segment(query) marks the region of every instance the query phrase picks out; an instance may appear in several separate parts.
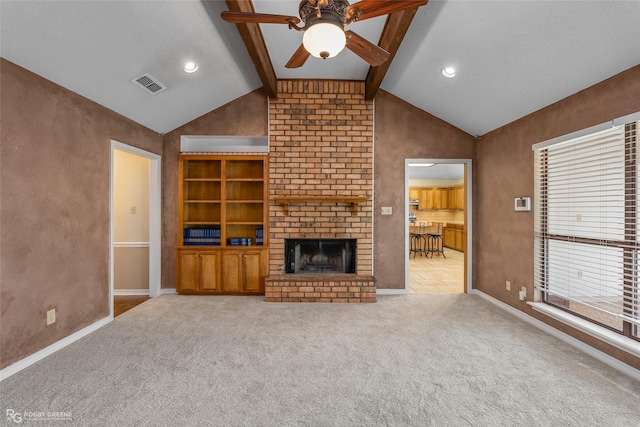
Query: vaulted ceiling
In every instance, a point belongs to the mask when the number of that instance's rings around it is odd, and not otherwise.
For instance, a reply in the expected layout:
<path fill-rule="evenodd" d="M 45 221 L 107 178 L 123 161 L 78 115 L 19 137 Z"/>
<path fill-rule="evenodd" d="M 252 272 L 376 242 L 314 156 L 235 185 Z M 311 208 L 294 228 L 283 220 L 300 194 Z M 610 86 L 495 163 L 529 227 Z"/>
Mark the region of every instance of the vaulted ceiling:
<path fill-rule="evenodd" d="M 344 79 L 366 81 L 370 95 L 379 87 L 473 135 L 481 135 L 634 66 L 640 64 L 640 1 L 430 1 L 415 11 L 395 13 L 349 24 L 349 29 L 372 42 L 398 52 L 384 66 L 372 68 L 347 48 L 336 57 L 325 60 L 311 58 L 297 70 L 284 66 L 302 41 L 302 33 L 277 24 L 252 24 L 248 30 L 265 43 L 258 60 L 251 57 L 238 26 L 223 21 L 219 14 L 234 7 L 254 8 L 255 12 L 297 16 L 299 0 L 207 1 L 4 1 L 0 2 L 0 53 L 4 58 L 88 98 L 158 132 L 166 133 L 257 88 L 272 91 L 262 72 L 270 67 L 273 78 Z M 152 96 L 132 84 L 130 80 L 147 72 L 168 88 Z M 188 59 L 199 65 L 198 71 L 188 75 L 182 69 Z M 440 71 L 448 65 L 457 69 L 456 78 L 446 79 Z M 409 27 L 403 39 L 401 34 L 403 25 Z"/>

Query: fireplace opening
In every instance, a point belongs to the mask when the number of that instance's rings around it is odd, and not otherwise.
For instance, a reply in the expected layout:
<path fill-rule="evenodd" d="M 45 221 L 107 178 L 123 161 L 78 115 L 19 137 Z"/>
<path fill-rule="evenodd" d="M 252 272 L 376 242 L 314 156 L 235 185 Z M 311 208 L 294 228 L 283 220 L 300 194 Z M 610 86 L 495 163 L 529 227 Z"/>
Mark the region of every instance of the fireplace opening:
<path fill-rule="evenodd" d="M 356 239 L 285 239 L 285 272 L 289 274 L 318 273 L 326 274 L 339 273 L 356 273 Z"/>

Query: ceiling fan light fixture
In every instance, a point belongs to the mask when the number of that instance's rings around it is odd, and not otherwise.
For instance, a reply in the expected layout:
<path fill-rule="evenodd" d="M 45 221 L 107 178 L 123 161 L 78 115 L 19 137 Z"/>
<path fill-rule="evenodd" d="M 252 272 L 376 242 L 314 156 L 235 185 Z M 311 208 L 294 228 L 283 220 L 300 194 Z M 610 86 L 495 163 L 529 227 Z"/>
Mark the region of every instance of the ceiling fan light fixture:
<path fill-rule="evenodd" d="M 312 56 L 325 59 L 333 57 L 340 53 L 344 48 L 346 44 L 346 36 L 342 27 L 330 22 L 318 22 L 305 30 L 303 37 L 303 44 L 305 48 Z"/>

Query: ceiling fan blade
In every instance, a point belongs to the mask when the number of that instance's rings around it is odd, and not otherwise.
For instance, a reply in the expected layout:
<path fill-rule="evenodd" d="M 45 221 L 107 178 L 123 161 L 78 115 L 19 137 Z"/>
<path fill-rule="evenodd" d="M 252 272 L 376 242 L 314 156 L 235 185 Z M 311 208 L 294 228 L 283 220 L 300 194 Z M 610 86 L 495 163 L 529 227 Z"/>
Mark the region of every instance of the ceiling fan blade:
<path fill-rule="evenodd" d="M 390 54 L 385 50 L 363 38 L 352 31 L 349 30 L 345 32 L 347 40 L 346 47 L 352 51 L 374 67 L 381 65 L 389 58 Z"/>
<path fill-rule="evenodd" d="M 285 24 L 298 24 L 301 20 L 294 16 L 255 13 L 251 12 L 235 12 L 225 11 L 221 13 L 221 18 L 227 22 L 232 23 L 252 23 Z"/>
<path fill-rule="evenodd" d="M 305 49 L 302 43 L 300 46 L 292 56 L 285 66 L 287 68 L 298 68 L 304 65 L 304 64 L 311 54 Z"/>
<path fill-rule="evenodd" d="M 358 21 L 401 11 L 408 9 L 417 8 L 428 3 L 428 0 L 383 0 L 363 0 L 347 7 L 347 18 L 349 18 L 360 9 L 361 14 L 356 20 Z"/>

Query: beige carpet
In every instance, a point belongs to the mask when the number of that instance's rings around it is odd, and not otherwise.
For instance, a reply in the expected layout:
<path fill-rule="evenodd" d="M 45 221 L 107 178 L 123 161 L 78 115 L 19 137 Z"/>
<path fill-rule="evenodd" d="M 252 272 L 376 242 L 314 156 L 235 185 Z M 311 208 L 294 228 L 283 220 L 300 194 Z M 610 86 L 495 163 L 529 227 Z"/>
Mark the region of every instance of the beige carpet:
<path fill-rule="evenodd" d="M 258 297 L 163 296 L 154 298 L 116 318 L 111 324 L 0 383 L 3 425 L 16 425 L 4 416 L 8 409 L 18 413 L 63 412 L 72 418 L 46 422 L 23 420 L 22 425 L 99 426 L 552 426 L 640 426 L 640 384 L 473 295 L 413 295 L 380 298 L 377 304 L 303 304 L 265 303 Z"/>

